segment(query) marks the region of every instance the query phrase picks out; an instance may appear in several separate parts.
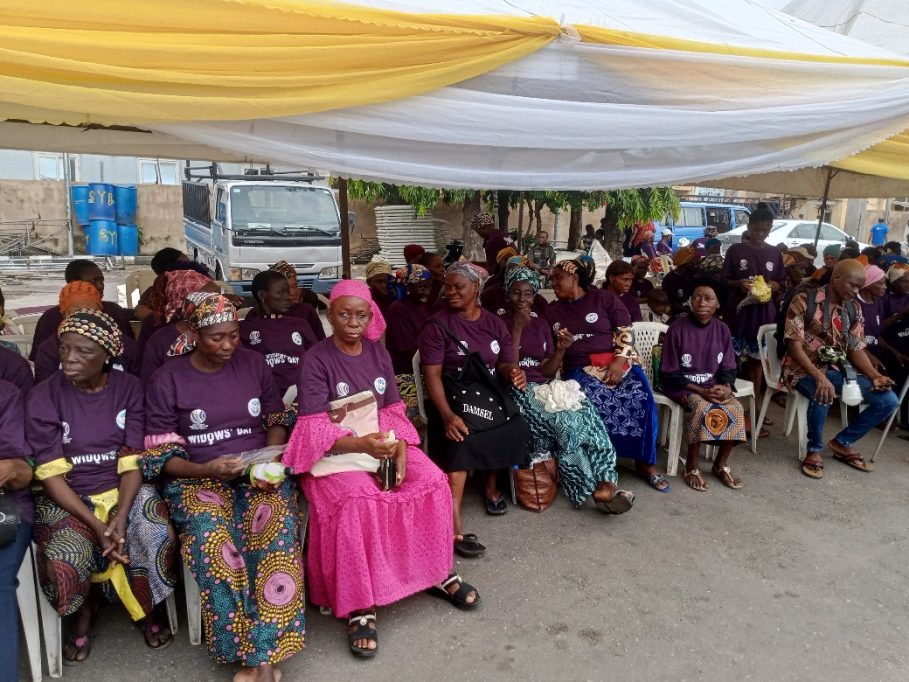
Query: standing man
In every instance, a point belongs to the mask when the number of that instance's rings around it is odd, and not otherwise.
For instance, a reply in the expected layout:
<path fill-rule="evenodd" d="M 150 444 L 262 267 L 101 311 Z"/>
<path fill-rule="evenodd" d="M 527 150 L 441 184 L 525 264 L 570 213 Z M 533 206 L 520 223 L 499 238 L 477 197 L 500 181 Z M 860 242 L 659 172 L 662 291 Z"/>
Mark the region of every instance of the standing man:
<path fill-rule="evenodd" d="M 882 217 L 880 218 L 877 223 L 870 228 L 871 244 L 874 246 L 883 246 L 887 240 L 887 235 L 889 231 L 889 227 Z"/>
<path fill-rule="evenodd" d="M 592 224 L 586 224 L 585 227 L 585 234 L 582 238 L 582 248 L 585 253 L 589 253 L 593 243 L 596 238 L 596 234 L 594 228 Z"/>
<path fill-rule="evenodd" d="M 667 228 L 663 228 L 661 235 L 661 239 L 657 244 L 655 249 L 657 255 L 672 255 L 672 238 L 673 234 L 671 229 Z"/>
<path fill-rule="evenodd" d="M 495 228 L 493 218 L 484 212 L 480 212 L 473 219 L 471 223 L 471 228 L 482 238 L 486 261 L 485 266 L 490 275 L 495 274 L 497 263 L 496 258 L 498 253 L 509 245 L 506 234 L 502 231 Z"/>
<path fill-rule="evenodd" d="M 551 268 L 555 262 L 555 251 L 551 244 L 548 243 L 549 236 L 547 231 L 542 231 L 538 234 L 536 243 L 531 249 L 529 254 L 532 268 L 545 277 L 548 277 Z"/>

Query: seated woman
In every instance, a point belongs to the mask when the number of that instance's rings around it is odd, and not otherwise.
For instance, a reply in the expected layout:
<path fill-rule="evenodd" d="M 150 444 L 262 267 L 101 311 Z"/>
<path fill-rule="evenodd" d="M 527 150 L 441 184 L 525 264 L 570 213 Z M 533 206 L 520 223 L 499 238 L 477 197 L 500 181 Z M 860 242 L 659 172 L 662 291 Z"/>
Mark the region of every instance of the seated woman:
<path fill-rule="evenodd" d="M 638 302 L 643 302 L 649 292 L 653 290 L 654 286 L 647 278 L 650 268 L 650 260 L 646 256 L 639 255 L 631 257 L 631 265 L 633 272 L 633 280 L 631 288 L 631 292 L 635 297 Z"/>
<path fill-rule="evenodd" d="M 307 565 L 310 598 L 316 604 L 331 608 L 335 616 L 349 619 L 348 643 L 354 656 L 373 657 L 377 649 L 376 609 L 428 588 L 461 608 L 474 608 L 480 601 L 476 590 L 452 572 L 451 498 L 445 477 L 417 447 L 420 440 L 406 416 L 396 385 L 390 355 L 377 343 L 385 324 L 364 283 L 345 279 L 333 287 L 328 317 L 334 334 L 311 349 L 304 358 L 301 375 L 299 418 L 282 462 L 304 476 L 300 484 L 310 504 L 310 529 Z M 343 453 L 357 453 L 369 463 L 375 460 L 395 459 L 397 475 L 392 488 L 384 491 L 370 472 L 377 466 L 339 465 Z M 361 422 L 370 432 L 357 434 L 342 420 L 352 404 L 372 409 L 370 418 Z M 335 401 L 354 398 L 339 409 Z"/>
<path fill-rule="evenodd" d="M 143 321 L 143 328 L 140 334 L 140 344 L 142 355 L 139 377 L 145 385 L 155 371 L 176 354 L 171 350 L 181 339 L 186 327 L 180 320 L 185 299 L 191 293 L 200 291 L 214 293 L 220 292 L 219 286 L 207 276 L 191 269 L 168 271 L 156 279 L 150 300 L 154 313 Z"/>
<path fill-rule="evenodd" d="M 175 579 L 173 568 L 174 539 L 164 504 L 152 486 L 143 485 L 136 454 L 143 449 L 145 413 L 142 387 L 137 377 L 111 369 L 112 361 L 122 353 L 122 336 L 115 321 L 103 312 L 83 309 L 66 317 L 58 329 L 62 368 L 28 394 L 26 435 L 37 465 L 35 477 L 43 483 L 43 493 L 36 498 L 35 538 L 38 569 L 42 591 L 60 616 L 73 616 L 63 653 L 66 660 L 75 664 L 89 657 L 101 594 L 111 602 L 118 598 L 134 621 L 139 621 L 149 648 L 165 648 L 173 639 L 159 606 L 173 590 Z"/>
<path fill-rule="evenodd" d="M 495 314 L 500 315 L 504 314 L 508 306 L 507 296 L 504 286 L 504 279 L 508 271 L 517 267 L 527 266 L 528 262 L 526 257 L 518 254 L 514 247 L 510 246 L 502 249 L 497 256 L 497 262 L 496 273 L 485 282 L 481 293 L 480 302 L 483 308 Z M 532 311 L 541 316 L 548 305 L 548 301 L 538 293 L 533 299 Z"/>
<path fill-rule="evenodd" d="M 568 330 L 560 330 L 554 341 L 549 324 L 531 311 L 532 301 L 540 286 L 539 276 L 530 268 L 520 267 L 505 273 L 505 288 L 508 293 L 509 311 L 502 317 L 510 327 L 515 356 L 527 375 L 527 387 L 523 390 L 514 389 L 513 394 L 531 431 L 531 452 L 546 452 L 554 442 L 561 488 L 576 509 L 592 496 L 601 511 L 613 514 L 623 513 L 631 508 L 635 496 L 625 491 L 617 491 L 614 449 L 600 417 L 589 401 L 582 401 L 578 409 L 568 408 L 553 412 L 546 410 L 537 394 L 537 389 L 550 383 L 561 365 L 566 349 L 574 342 Z"/>
<path fill-rule="evenodd" d="M 146 478 L 158 478 L 178 532 L 184 565 L 189 567 L 200 589 L 205 636 L 211 658 L 222 663 L 240 663 L 241 669 L 233 679 L 272 682 L 279 676 L 274 665 L 302 650 L 305 632 L 301 549 L 298 540 L 296 496 L 289 478 L 271 486 L 246 474 L 247 466 L 238 454 L 287 442 L 287 416 L 264 357 L 241 347 L 236 308 L 222 295 L 196 291 L 188 297 L 182 314 L 189 330 L 179 349 L 182 354 L 163 365 L 152 377 L 147 387 L 146 453 L 141 462 Z"/>
<path fill-rule="evenodd" d="M 100 295 L 95 287 L 85 282 L 75 281 L 66 285 L 60 292 L 59 305 L 64 318 L 78 309 L 101 311 L 102 302 Z M 35 355 L 35 383 L 43 381 L 58 371 L 62 367 L 59 350 L 60 341 L 56 334 L 42 341 Z M 110 368 L 134 375 L 139 375 L 140 355 L 136 341 L 129 337 L 123 336 L 122 352 L 120 357 L 114 359 Z"/>
<path fill-rule="evenodd" d="M 392 290 L 392 286 L 394 282 L 392 266 L 388 263 L 383 261 L 374 260 L 366 266 L 365 273 L 367 283 L 374 301 L 384 316 L 388 314 L 390 307 L 397 299 Z"/>
<path fill-rule="evenodd" d="M 240 321 L 240 335 L 243 346 L 264 356 L 271 370 L 279 395 L 284 396 L 289 386 L 296 386 L 300 371 L 301 359 L 307 350 L 317 342 L 311 327 L 304 319 L 292 316 L 288 312 L 291 306 L 289 285 L 286 276 L 272 270 L 257 273 L 251 284 L 251 291 L 256 304 L 257 316 Z"/>
<path fill-rule="evenodd" d="M 705 492 L 709 487 L 699 469 L 699 456 L 702 443 L 719 447 L 712 471 L 726 487 L 739 490 L 743 482 L 731 473 L 728 462 L 733 446 L 746 440 L 744 411 L 742 405 L 733 396 L 737 366 L 730 330 L 726 324 L 715 317 L 720 307 L 720 297 L 723 287 L 718 281 L 697 281 L 691 298 L 691 314 L 678 319 L 669 326 L 663 345 L 660 366 L 661 385 L 665 394 L 685 408 L 685 430 L 688 444 L 684 478 L 690 488 Z"/>
<path fill-rule="evenodd" d="M 0 379 L 0 486 L 2 493 L 0 500 L 9 500 L 18 512 L 20 523 L 15 537 L 9 542 L 0 546 L 0 611 L 3 615 L 0 626 L 0 657 L 11 681 L 18 675 L 19 637 L 18 603 L 16 593 L 18 584 L 17 577 L 20 565 L 32 539 L 32 530 L 34 519 L 34 508 L 28 486 L 32 479 L 32 470 L 26 458 L 29 450 L 25 440 L 25 425 L 24 394 L 12 383 Z"/>
<path fill-rule="evenodd" d="M 613 260 L 607 268 L 606 277 L 603 288 L 616 296 L 624 305 L 633 323 L 643 321 L 642 312 L 636 296 L 632 290 L 634 282 L 634 270 L 630 264 L 621 260 Z"/>
<path fill-rule="evenodd" d="M 308 290 L 300 289 L 298 285 L 296 269 L 290 263 L 282 260 L 271 266 L 267 272 L 275 272 L 285 277 L 288 285 L 289 307 L 282 315 L 303 319 L 309 327 L 313 336 L 317 341 L 325 338 L 325 332 L 318 310 L 324 308 L 315 294 Z M 251 320 L 256 318 L 260 313 L 257 305 L 247 313 L 245 319 Z"/>
<path fill-rule="evenodd" d="M 563 363 L 563 378 L 576 380 L 599 413 L 619 456 L 635 459 L 636 470 L 655 490 L 669 492 L 668 480 L 656 470 L 657 413 L 652 392 L 644 373 L 636 363 L 630 316 L 618 298 L 610 293 L 592 286 L 588 271 L 579 261 L 562 261 L 552 270 L 551 279 L 556 298 L 547 309 L 546 317 L 555 335 L 564 329 L 571 333 L 574 341 L 566 351 Z"/>
<path fill-rule="evenodd" d="M 418 336 L 433 313 L 433 306 L 429 299 L 432 286 L 432 276 L 428 269 L 418 264 L 414 264 L 401 271 L 408 295 L 403 299 L 393 302 L 388 312 L 385 344 L 390 355 L 398 389 L 405 403 L 408 419 L 416 424 L 419 417 L 412 364 L 413 357 L 418 349 Z"/>
<path fill-rule="evenodd" d="M 474 534 L 465 534 L 462 527 L 461 506 L 468 471 L 485 471 L 485 490 L 486 510 L 489 515 L 501 515 L 507 513 L 507 505 L 496 484 L 496 470 L 523 463 L 526 453 L 527 430 L 523 420 L 517 418 L 489 430 L 471 433 L 464 421 L 448 402 L 442 373 L 456 378 L 461 372 L 468 354 L 478 354 L 487 371 L 501 384 L 523 389 L 526 385 L 525 374 L 514 361 L 512 342 L 508 328 L 501 319 L 480 307 L 478 297 L 486 276 L 485 269 L 470 263 L 458 262 L 448 268 L 445 283 L 446 308 L 431 318 L 420 335 L 419 346 L 426 387 L 432 404 L 428 406 L 428 440 L 431 457 L 448 476 L 454 502 L 454 550 L 463 556 L 480 556 L 486 551 Z"/>

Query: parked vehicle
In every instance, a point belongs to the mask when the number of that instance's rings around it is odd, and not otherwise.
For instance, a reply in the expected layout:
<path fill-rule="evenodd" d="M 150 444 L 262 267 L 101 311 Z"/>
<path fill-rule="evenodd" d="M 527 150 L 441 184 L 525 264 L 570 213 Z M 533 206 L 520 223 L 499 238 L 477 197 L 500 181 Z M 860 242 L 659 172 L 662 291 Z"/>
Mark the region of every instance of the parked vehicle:
<path fill-rule="evenodd" d="M 766 241 L 772 245 L 784 245 L 788 248 L 814 243 L 817 227 L 817 222 L 785 219 L 774 221 L 772 229 Z M 814 262 L 817 267 L 821 267 L 823 263 L 823 251 L 827 246 L 835 244 L 844 245 L 847 240 L 853 240 L 845 232 L 831 224 L 824 222 L 821 226 L 821 232 L 817 247 L 818 254 Z M 723 254 L 733 244 L 741 241 L 742 234 L 745 230 L 746 226 L 730 231 L 717 237 L 723 243 L 722 250 Z M 859 242 L 860 249 L 866 248 L 868 244 Z"/>
<path fill-rule="evenodd" d="M 746 225 L 751 212 L 747 207 L 740 205 L 716 203 L 682 201 L 678 219 L 668 216 L 657 226 L 654 241 L 659 242 L 663 227 L 669 227 L 673 232 L 672 244 L 674 251 L 679 248 L 679 240 L 684 237 L 690 241 L 703 237 L 706 225 L 715 225 L 718 229 L 718 233 L 722 234 Z"/>
<path fill-rule="evenodd" d="M 341 242 L 339 208 L 330 188 L 314 184 L 325 179 L 313 174 L 294 175 L 262 173 L 246 175 L 222 175 L 213 163 L 204 174 L 193 174 L 200 169 L 187 167 L 183 185 L 184 229 L 188 255 L 211 268 L 216 279 L 227 281 L 238 295 L 249 296 L 251 281 L 255 275 L 277 261 L 286 260 L 297 269 L 299 285 L 319 293 L 328 293 L 341 276 Z"/>

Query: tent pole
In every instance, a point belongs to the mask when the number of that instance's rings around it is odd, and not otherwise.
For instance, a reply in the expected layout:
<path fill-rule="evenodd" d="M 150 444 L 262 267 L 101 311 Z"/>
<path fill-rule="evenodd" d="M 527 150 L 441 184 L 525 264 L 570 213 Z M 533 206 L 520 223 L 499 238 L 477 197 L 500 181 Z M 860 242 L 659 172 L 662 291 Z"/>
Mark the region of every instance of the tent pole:
<path fill-rule="evenodd" d="M 829 166 L 828 165 L 824 191 L 820 208 L 819 209 L 819 215 L 814 242 L 814 249 L 817 250 L 817 246 L 828 201 L 831 182 L 834 172 L 834 168 Z"/>
<path fill-rule="evenodd" d="M 350 232 L 349 227 L 347 179 L 338 177 L 338 192 L 341 232 L 342 262 L 342 278 L 347 279 L 351 279 L 350 248 Z"/>

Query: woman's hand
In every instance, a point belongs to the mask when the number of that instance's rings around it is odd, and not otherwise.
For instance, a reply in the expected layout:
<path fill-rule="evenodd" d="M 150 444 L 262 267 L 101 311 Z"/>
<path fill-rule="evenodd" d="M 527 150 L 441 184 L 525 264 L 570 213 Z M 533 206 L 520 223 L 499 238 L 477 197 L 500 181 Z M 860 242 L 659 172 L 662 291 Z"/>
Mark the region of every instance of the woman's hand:
<path fill-rule="evenodd" d="M 465 438 L 469 433 L 468 427 L 460 417 L 452 412 L 444 417 L 445 434 L 448 439 L 457 442 L 463 442 Z"/>
<path fill-rule="evenodd" d="M 102 556 L 109 556 L 114 550 L 121 555 L 126 541 L 125 535 L 128 522 L 128 513 L 122 514 L 118 513 L 111 516 L 104 532 L 104 536 L 112 543 L 102 552 Z"/>
<path fill-rule="evenodd" d="M 738 280 L 737 285 L 743 292 L 747 293 L 751 290 L 752 286 L 752 281 L 745 279 L 747 280 Z"/>
<path fill-rule="evenodd" d="M 102 551 L 102 556 L 108 558 L 111 562 L 121 564 L 127 564 L 131 561 L 128 556 L 124 555 L 121 551 L 123 544 L 115 541 L 107 534 L 109 526 L 96 519 L 93 528 L 94 533 Z M 111 522 L 116 521 L 116 515 Z M 123 529 L 125 533 L 125 523 Z"/>
<path fill-rule="evenodd" d="M 625 370 L 626 358 L 622 357 L 617 357 L 606 367 L 606 375 L 603 382 L 610 386 L 616 386 L 622 379 Z"/>
<path fill-rule="evenodd" d="M 768 283 L 770 289 L 773 294 L 777 293 L 780 289 L 780 283 L 774 280 L 770 280 Z"/>
<path fill-rule="evenodd" d="M 510 372 L 510 379 L 514 387 L 520 390 L 524 390 L 527 386 L 526 373 L 522 369 L 515 367 Z"/>
<path fill-rule="evenodd" d="M 403 440 L 399 440 L 397 443 L 396 456 L 396 478 L 395 487 L 400 487 L 404 481 L 406 477 L 407 449 L 407 443 Z"/>
<path fill-rule="evenodd" d="M 211 478 L 223 481 L 230 481 L 236 478 L 242 474 L 246 466 L 239 457 L 229 456 L 225 456 L 209 461 L 203 465 L 204 477 Z"/>
<path fill-rule="evenodd" d="M 512 322 L 512 326 L 513 330 L 522 330 L 531 322 L 532 318 L 530 314 L 530 309 L 516 308 L 514 312 L 514 316 Z"/>
<path fill-rule="evenodd" d="M 573 342 L 573 336 L 570 331 L 564 328 L 561 328 L 556 335 L 556 349 L 563 351 L 567 350 Z"/>
<path fill-rule="evenodd" d="M 397 445 L 395 441 L 388 441 L 385 434 L 379 433 L 373 433 L 360 437 L 359 440 L 361 445 L 362 451 L 379 460 L 392 458 L 395 454 Z"/>
<path fill-rule="evenodd" d="M 718 384 L 706 390 L 706 399 L 707 399 L 715 403 L 723 403 L 727 401 L 731 398 L 733 393 L 731 389 L 728 385 Z"/>
<path fill-rule="evenodd" d="M 888 377 L 883 375 L 880 375 L 872 379 L 873 389 L 876 391 L 885 391 L 890 390 L 894 386 L 895 382 Z"/>

